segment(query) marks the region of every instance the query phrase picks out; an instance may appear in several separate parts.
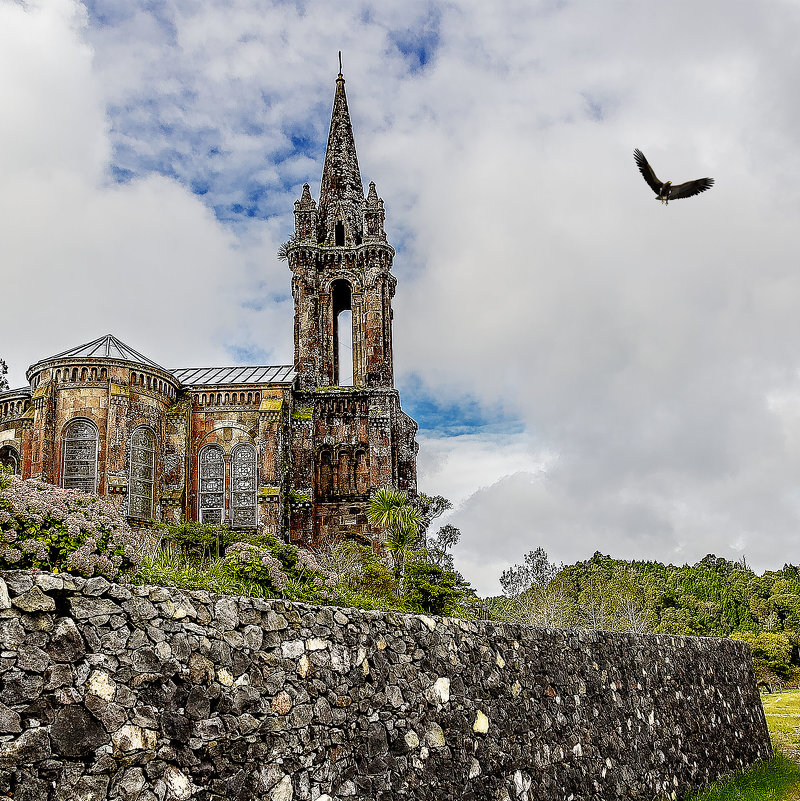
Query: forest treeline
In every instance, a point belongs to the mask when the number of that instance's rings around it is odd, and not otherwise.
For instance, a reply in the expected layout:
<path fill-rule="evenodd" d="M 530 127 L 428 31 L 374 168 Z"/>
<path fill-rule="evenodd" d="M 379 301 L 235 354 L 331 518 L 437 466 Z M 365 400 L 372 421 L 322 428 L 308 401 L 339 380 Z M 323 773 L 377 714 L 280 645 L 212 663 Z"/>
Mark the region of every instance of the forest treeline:
<path fill-rule="evenodd" d="M 756 574 L 743 559 L 737 562 L 709 555 L 693 565 L 675 566 L 649 561 L 616 560 L 597 552 L 589 560 L 566 566 L 555 567 L 541 548 L 527 554 L 523 563 L 505 571 L 501 579 L 504 595 L 486 602 L 493 618 L 535 625 L 701 636 L 735 637 L 750 644 L 759 681 L 770 686 L 796 684 L 800 678 L 800 567 L 788 564 L 779 570 Z"/>

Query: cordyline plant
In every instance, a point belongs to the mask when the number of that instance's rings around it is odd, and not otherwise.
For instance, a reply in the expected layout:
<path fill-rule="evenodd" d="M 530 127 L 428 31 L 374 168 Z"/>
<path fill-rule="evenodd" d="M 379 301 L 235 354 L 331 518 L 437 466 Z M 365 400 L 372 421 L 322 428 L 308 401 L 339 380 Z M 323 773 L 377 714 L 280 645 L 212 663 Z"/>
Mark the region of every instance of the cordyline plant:
<path fill-rule="evenodd" d="M 135 532 L 128 525 L 122 512 L 112 504 L 91 494 L 63 489 L 34 479 L 24 480 L 0 469 L 0 568 L 37 568 L 53 572 L 67 571 L 86 576 L 101 575 L 111 580 L 119 578 L 122 573 L 135 567 L 141 559 L 144 545 L 152 535 L 146 531 Z"/>

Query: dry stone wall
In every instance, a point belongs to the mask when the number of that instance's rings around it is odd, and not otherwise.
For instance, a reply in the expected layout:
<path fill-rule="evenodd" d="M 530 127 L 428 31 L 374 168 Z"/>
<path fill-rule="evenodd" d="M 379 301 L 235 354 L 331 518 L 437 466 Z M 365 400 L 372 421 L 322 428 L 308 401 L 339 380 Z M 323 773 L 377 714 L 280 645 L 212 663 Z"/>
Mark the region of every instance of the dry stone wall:
<path fill-rule="evenodd" d="M 123 587 L 95 578 L 11 571 L 0 574 L 0 793 L 21 801 L 116 799 L 123 801 L 227 800 L 466 799 L 499 801 L 549 799 L 681 798 L 695 788 L 772 754 L 747 646 L 732 640 L 564 631 L 219 596 L 153 587 Z"/>

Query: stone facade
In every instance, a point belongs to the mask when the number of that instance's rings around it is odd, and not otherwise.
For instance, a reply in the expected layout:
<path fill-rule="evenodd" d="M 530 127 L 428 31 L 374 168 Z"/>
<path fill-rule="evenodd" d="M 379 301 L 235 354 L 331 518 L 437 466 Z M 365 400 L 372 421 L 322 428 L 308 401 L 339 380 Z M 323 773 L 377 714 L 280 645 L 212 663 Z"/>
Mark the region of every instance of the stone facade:
<path fill-rule="evenodd" d="M 591 801 L 676 799 L 773 754 L 747 645 L 735 640 L 556 630 L 229 597 L 151 587 L 121 587 L 102 580 L 10 570 L 0 575 L 0 794 L 22 800 L 207 801 L 368 801 L 512 801 Z"/>
<path fill-rule="evenodd" d="M 384 232 L 384 207 L 372 182 L 364 195 L 342 75 L 337 79 L 328 145 L 318 206 L 307 183 L 295 207 L 295 232 L 284 249 L 293 276 L 295 360 L 293 366 L 182 369 L 168 370 L 109 335 L 40 361 L 28 370 L 29 387 L 0 393 L 0 461 L 21 475 L 113 497 L 133 520 L 199 520 L 245 529 L 261 528 L 311 546 L 329 537 L 349 536 L 368 542 L 378 533 L 367 522 L 366 510 L 370 494 L 383 485 L 416 494 L 416 423 L 401 410 L 399 394 L 393 386 L 391 302 L 397 281 L 390 272 L 394 253 Z M 344 345 L 352 346 L 352 381 L 347 368 Z"/>

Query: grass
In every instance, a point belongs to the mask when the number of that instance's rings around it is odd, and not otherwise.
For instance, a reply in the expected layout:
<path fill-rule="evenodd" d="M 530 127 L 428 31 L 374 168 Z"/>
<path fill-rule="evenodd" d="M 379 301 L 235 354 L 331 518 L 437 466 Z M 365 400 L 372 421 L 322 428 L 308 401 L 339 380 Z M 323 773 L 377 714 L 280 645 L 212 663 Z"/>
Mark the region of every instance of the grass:
<path fill-rule="evenodd" d="M 735 776 L 728 781 L 702 794 L 691 797 L 693 801 L 800 801 L 800 690 L 792 690 L 761 697 L 763 703 L 773 745 L 776 755 L 772 760 L 762 763 L 752 770 Z"/>

